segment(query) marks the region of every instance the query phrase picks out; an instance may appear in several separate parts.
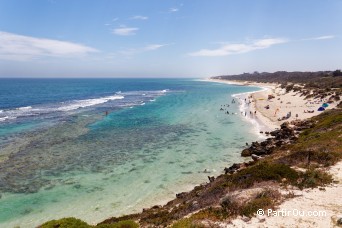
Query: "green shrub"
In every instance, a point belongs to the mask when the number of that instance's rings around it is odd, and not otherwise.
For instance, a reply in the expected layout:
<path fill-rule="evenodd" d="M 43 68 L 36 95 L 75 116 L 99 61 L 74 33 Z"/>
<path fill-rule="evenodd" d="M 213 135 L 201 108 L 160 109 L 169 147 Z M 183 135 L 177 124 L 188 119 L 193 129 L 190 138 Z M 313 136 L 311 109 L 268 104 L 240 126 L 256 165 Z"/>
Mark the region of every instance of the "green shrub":
<path fill-rule="evenodd" d="M 231 196 L 226 196 L 221 200 L 220 205 L 224 211 L 226 211 L 228 215 L 232 215 L 240 213 L 239 212 L 239 205 L 237 201 Z"/>
<path fill-rule="evenodd" d="M 311 168 L 301 175 L 300 181 L 298 184 L 298 185 L 301 189 L 304 188 L 313 188 L 319 186 L 323 186 L 332 182 L 332 176 L 329 174 L 323 171 L 317 169 Z"/>
<path fill-rule="evenodd" d="M 201 224 L 198 222 L 197 222 L 190 218 L 184 218 L 186 219 L 182 219 L 174 223 L 171 227 L 174 228 L 204 228 L 205 226 Z"/>
<path fill-rule="evenodd" d="M 281 195 L 278 191 L 270 190 L 269 191 L 268 189 L 261 192 L 252 200 L 245 205 L 240 208 L 240 215 L 249 216 L 249 217 L 256 213 L 258 209 L 266 209 L 271 207 L 274 206 L 275 202 L 279 199 Z"/>
<path fill-rule="evenodd" d="M 45 223 L 40 226 L 40 228 L 78 228 L 89 228 L 93 227 L 89 225 L 85 222 L 79 219 L 78 219 L 71 217 L 69 218 L 64 218 L 57 220 L 52 220 Z"/>
<path fill-rule="evenodd" d="M 113 224 L 105 224 L 97 225 L 96 228 L 137 228 L 140 226 L 137 223 L 132 220 L 123 220 L 125 221 L 120 221 Z"/>
<path fill-rule="evenodd" d="M 245 188 L 250 187 L 256 182 L 273 180 L 276 181 L 281 182 L 284 177 L 289 183 L 293 183 L 297 180 L 298 176 L 297 172 L 291 168 L 287 165 L 278 163 L 267 162 L 265 161 L 253 166 L 247 168 L 238 173 L 233 178 L 233 183 L 239 187 Z"/>
<path fill-rule="evenodd" d="M 52 220 L 47 222 L 40 226 L 38 227 L 41 228 L 94 228 L 92 227 L 101 228 L 138 228 L 139 226 L 137 223 L 132 220 L 127 220 L 121 221 L 111 224 L 102 224 L 95 226 L 88 225 L 87 223 L 79 219 L 74 218 L 70 217 L 72 218 L 64 218 L 57 220 Z"/>
<path fill-rule="evenodd" d="M 259 198 L 256 198 L 253 200 L 249 202 L 244 206 L 243 206 L 241 210 L 241 214 L 249 217 L 256 213 L 258 209 L 264 209 L 272 205 L 273 203 L 272 199 L 269 197 L 263 197 Z"/>

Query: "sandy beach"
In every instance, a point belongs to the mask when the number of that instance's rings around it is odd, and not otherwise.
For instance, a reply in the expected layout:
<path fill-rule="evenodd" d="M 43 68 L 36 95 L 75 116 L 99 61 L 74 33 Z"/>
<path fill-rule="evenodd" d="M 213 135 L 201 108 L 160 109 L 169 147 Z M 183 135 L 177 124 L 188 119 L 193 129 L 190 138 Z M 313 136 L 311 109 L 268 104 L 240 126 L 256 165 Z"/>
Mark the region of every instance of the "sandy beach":
<path fill-rule="evenodd" d="M 274 211 L 281 212 L 276 216 L 272 213 L 268 215 L 266 211 L 264 216 L 257 215 L 248 221 L 239 217 L 228 224 L 220 224 L 221 227 L 334 227 L 338 219 L 342 217 L 342 202 L 341 197 L 338 197 L 342 191 L 342 161 L 335 165 L 330 167 L 329 171 L 335 181 L 332 184 L 323 188 L 304 190 L 293 190 L 295 197 L 287 200 L 277 207 Z M 276 84 L 217 80 L 210 80 L 216 82 L 241 85 L 255 86 L 264 88 L 263 90 L 239 97 L 242 102 L 246 99 L 248 103 L 248 96 L 253 104 L 249 107 L 251 111 L 257 111 L 256 118 L 265 126 L 271 129 L 279 128 L 280 124 L 286 121 L 299 120 L 303 120 L 322 113 L 316 110 L 327 100 L 305 100 L 303 96 L 293 92 L 287 93 Z M 328 106 L 327 109 L 331 109 L 336 107 L 337 101 Z M 291 116 L 285 120 L 281 118 L 285 116 L 291 111 Z M 268 95 L 272 95 L 275 97 L 268 100 Z"/>
<path fill-rule="evenodd" d="M 261 125 L 260 130 L 264 131 L 277 129 L 284 121 L 303 120 L 322 113 L 317 109 L 328 100 L 314 99 L 310 99 L 306 100 L 304 96 L 300 96 L 300 94 L 292 91 L 288 93 L 286 93 L 285 89 L 280 88 L 280 84 L 248 82 L 222 80 L 210 79 L 210 81 L 221 83 L 249 86 L 253 86 L 263 88 L 261 91 L 245 94 L 241 94 L 236 96 L 242 104 L 252 102 L 247 106 L 246 113 L 241 114 L 248 116 L 252 119 L 254 119 Z M 337 107 L 337 102 L 334 102 L 324 109 L 331 109 Z M 268 99 L 269 96 L 275 96 L 271 99 Z M 254 114 L 256 110 L 256 114 Z"/>

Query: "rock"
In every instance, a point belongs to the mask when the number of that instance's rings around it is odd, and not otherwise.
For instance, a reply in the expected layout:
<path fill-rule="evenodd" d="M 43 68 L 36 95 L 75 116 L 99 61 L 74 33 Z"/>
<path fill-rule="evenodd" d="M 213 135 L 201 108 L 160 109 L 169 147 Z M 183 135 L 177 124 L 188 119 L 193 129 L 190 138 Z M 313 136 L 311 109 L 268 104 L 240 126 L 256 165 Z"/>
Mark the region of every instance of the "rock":
<path fill-rule="evenodd" d="M 156 205 L 151 208 L 153 209 L 160 209 L 162 207 L 160 205 Z"/>
<path fill-rule="evenodd" d="M 337 220 L 337 225 L 342 225 L 342 217 Z"/>
<path fill-rule="evenodd" d="M 200 209 L 200 206 L 198 202 L 196 201 L 194 201 L 191 206 L 192 210 L 196 210 Z"/>
<path fill-rule="evenodd" d="M 234 169 L 239 169 L 241 166 L 241 164 L 237 163 L 235 163 L 229 168 Z"/>
<path fill-rule="evenodd" d="M 251 155 L 251 156 L 254 161 L 258 161 L 258 160 L 262 159 L 262 157 L 254 154 Z"/>
<path fill-rule="evenodd" d="M 176 196 L 176 198 L 184 198 L 185 197 L 187 193 L 185 192 L 180 192 L 182 193 L 177 193 Z"/>
<path fill-rule="evenodd" d="M 262 156 L 267 155 L 272 153 L 275 148 L 292 142 L 298 139 L 298 137 L 295 132 L 294 127 L 291 127 L 289 122 L 285 122 L 281 124 L 281 128 L 267 133 L 274 137 L 273 138 L 269 138 L 262 142 L 261 143 L 257 142 L 252 142 L 250 147 L 245 149 L 241 151 L 241 156 L 246 157 L 254 155 L 252 158 L 256 161 L 256 160 L 261 159 L 258 157 Z M 303 122 L 300 121 L 296 122 L 297 125 L 302 124 L 302 123 Z M 226 173 L 233 171 L 230 169 L 226 170 L 225 168 Z"/>
<path fill-rule="evenodd" d="M 267 154 L 267 150 L 263 147 L 259 146 L 261 147 L 256 148 L 251 151 L 251 155 L 254 154 L 259 156 L 262 155 L 266 155 Z"/>
<path fill-rule="evenodd" d="M 262 223 L 266 221 L 266 220 L 267 219 L 263 218 L 259 220 L 259 223 Z"/>
<path fill-rule="evenodd" d="M 259 147 L 260 146 L 259 142 L 255 141 L 257 142 L 252 142 L 251 148 L 252 147 Z"/>
<path fill-rule="evenodd" d="M 248 222 L 252 219 L 246 216 L 242 216 L 241 220 L 247 223 Z"/>
<path fill-rule="evenodd" d="M 289 128 L 290 125 L 289 122 L 285 121 L 287 122 L 285 122 L 280 125 L 281 129 Z"/>
<path fill-rule="evenodd" d="M 251 156 L 252 152 L 251 153 L 250 149 L 244 149 L 243 151 L 242 149 L 241 155 L 242 157 L 246 157 Z"/>
<path fill-rule="evenodd" d="M 236 163 L 233 164 L 233 165 L 228 168 L 224 168 L 225 174 L 229 174 L 228 173 L 232 174 L 239 169 L 240 169 L 241 165 L 242 164 Z"/>
<path fill-rule="evenodd" d="M 275 136 L 279 134 L 281 131 L 280 130 L 276 130 L 271 132 L 270 133 L 271 136 Z"/>
<path fill-rule="evenodd" d="M 215 179 L 215 177 L 213 175 L 212 177 L 208 176 L 209 181 L 210 183 L 214 181 Z"/>

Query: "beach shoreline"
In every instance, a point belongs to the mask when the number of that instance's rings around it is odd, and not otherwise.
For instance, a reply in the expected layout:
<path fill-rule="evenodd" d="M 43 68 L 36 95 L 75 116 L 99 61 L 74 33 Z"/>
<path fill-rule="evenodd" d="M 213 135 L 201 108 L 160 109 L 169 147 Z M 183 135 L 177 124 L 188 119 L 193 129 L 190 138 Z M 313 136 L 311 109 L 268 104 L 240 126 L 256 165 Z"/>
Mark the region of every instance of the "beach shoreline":
<path fill-rule="evenodd" d="M 238 97 L 242 103 L 244 99 L 248 99 L 248 94 L 251 94 L 251 98 L 252 105 L 249 106 L 246 112 L 256 113 L 254 120 L 259 126 L 260 132 L 271 131 L 279 128 L 281 124 L 287 121 L 289 122 L 297 120 L 304 120 L 320 114 L 321 112 L 317 111 L 326 100 L 322 99 L 323 100 L 318 99 L 306 100 L 304 96 L 300 96 L 300 94 L 292 91 L 287 93 L 286 90 L 281 88 L 280 84 L 272 83 L 260 83 L 248 81 L 242 81 L 218 79 L 212 79 L 210 78 L 205 80 L 208 81 L 233 85 L 248 86 L 259 87 L 263 90 L 251 92 L 244 94 L 238 94 L 234 96 Z M 335 102 L 326 107 L 326 109 L 332 109 L 337 106 L 337 102 Z M 268 100 L 269 96 L 273 96 L 274 97 Z"/>

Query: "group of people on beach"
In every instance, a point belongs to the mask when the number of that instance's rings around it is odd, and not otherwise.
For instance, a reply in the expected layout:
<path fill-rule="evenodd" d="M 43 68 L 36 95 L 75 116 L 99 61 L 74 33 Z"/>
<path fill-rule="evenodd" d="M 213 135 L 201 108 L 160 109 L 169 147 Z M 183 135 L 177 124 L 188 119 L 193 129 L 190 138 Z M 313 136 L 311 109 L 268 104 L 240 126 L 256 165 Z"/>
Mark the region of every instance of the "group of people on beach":
<path fill-rule="evenodd" d="M 220 111 L 224 111 L 226 112 L 224 113 L 229 115 L 230 113 L 226 108 L 228 108 L 231 106 L 228 104 L 223 104 L 225 105 L 221 105 Z M 248 106 L 250 105 L 252 101 L 248 100 L 253 97 L 251 96 L 249 96 L 247 101 L 247 98 L 244 99 L 244 101 Z M 254 112 L 250 111 L 249 112 L 249 113 L 251 116 L 256 115 L 257 112 L 255 110 Z M 241 115 L 247 116 L 247 111 L 243 112 L 241 110 Z M 231 102 L 233 104 L 237 103 L 237 102 L 234 97 Z M 235 112 L 231 113 L 232 115 L 237 115 L 237 113 L 233 113 Z M 238 104 L 242 104 L 241 101 L 238 101 Z M 242 100 L 241 98 L 238 99 Z M 223 107 L 227 107 L 225 108 Z"/>

